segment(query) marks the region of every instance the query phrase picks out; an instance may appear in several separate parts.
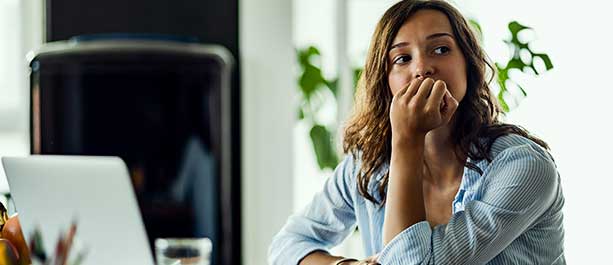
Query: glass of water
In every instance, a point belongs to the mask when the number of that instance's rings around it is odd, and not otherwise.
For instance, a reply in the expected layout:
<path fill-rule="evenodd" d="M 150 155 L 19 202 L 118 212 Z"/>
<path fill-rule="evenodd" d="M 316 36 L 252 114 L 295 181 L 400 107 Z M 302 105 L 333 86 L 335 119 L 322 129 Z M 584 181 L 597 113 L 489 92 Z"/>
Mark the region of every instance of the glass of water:
<path fill-rule="evenodd" d="M 155 246 L 156 260 L 158 265 L 210 265 L 210 257 L 212 249 L 212 242 L 207 238 L 159 238 L 155 240 Z"/>

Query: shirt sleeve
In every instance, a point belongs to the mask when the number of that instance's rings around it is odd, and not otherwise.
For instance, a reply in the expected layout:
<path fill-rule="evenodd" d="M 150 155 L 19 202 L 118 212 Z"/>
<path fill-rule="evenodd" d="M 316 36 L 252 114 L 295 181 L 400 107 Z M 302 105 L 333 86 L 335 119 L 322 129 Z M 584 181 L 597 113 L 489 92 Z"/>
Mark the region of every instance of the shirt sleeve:
<path fill-rule="evenodd" d="M 274 237 L 269 249 L 268 264 L 283 265 L 298 264 L 305 256 L 314 251 L 319 250 L 325 251 L 341 242 L 355 229 L 356 218 L 354 213 L 352 193 L 355 191 L 353 178 L 355 171 L 354 161 L 352 155 L 347 155 L 343 161 L 336 168 L 333 175 L 325 182 L 324 189 L 316 194 L 311 202 L 300 212 L 291 216 L 278 234 Z"/>
<path fill-rule="evenodd" d="M 378 260 L 383 265 L 436 264 L 485 264 L 500 253 L 514 240 L 530 227 L 554 202 L 558 185 L 558 175 L 554 162 L 540 150 L 536 150 L 534 146 L 522 145 L 506 149 L 497 156 L 483 175 L 482 194 L 481 198 L 468 202 L 464 210 L 453 215 L 448 224 L 436 226 L 433 230 L 427 221 L 420 222 L 409 227 L 396 236 L 384 247 Z"/>

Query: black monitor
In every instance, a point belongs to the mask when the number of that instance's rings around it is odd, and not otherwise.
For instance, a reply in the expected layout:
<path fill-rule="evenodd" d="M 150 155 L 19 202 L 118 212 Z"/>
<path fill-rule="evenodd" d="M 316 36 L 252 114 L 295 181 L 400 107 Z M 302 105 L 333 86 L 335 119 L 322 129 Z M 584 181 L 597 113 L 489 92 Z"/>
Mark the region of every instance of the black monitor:
<path fill-rule="evenodd" d="M 70 41 L 47 44 L 31 58 L 31 154 L 42 154 L 120 156 L 128 166 L 152 249 L 155 238 L 174 237 L 209 237 L 213 242 L 213 264 L 239 264 L 240 244 L 237 239 L 239 211 L 231 194 L 240 189 L 232 186 L 232 158 L 230 80 L 232 61 L 230 53 L 222 47 L 175 41 L 143 40 Z M 113 197 L 113 191 L 109 190 L 108 195 Z"/>

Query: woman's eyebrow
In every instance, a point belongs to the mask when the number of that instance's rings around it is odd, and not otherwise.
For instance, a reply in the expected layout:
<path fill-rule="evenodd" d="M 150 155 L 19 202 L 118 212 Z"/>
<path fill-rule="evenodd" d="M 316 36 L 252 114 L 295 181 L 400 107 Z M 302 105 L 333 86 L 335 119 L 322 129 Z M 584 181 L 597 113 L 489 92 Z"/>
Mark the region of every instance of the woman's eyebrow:
<path fill-rule="evenodd" d="M 445 32 L 438 32 L 440 33 L 435 33 L 430 35 L 425 38 L 428 40 L 443 37 L 447 36 L 453 39 L 453 35 L 449 33 Z M 392 45 L 388 52 L 390 52 L 394 49 L 407 46 L 409 45 L 409 42 L 402 42 Z"/>
<path fill-rule="evenodd" d="M 435 33 L 430 35 L 425 39 L 431 39 L 447 36 L 453 39 L 453 35 L 450 33 L 445 32 L 441 32 L 439 33 Z"/>

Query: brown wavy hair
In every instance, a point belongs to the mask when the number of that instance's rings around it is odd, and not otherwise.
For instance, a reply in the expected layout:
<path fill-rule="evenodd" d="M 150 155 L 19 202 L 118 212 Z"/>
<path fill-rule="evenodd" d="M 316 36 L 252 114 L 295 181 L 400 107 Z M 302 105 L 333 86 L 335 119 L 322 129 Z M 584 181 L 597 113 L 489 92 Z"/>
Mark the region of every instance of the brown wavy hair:
<path fill-rule="evenodd" d="M 394 38 L 403 24 L 418 10 L 427 9 L 440 11 L 446 15 L 452 27 L 454 36 L 466 60 L 467 88 L 466 94 L 456 111 L 451 133 L 453 142 L 461 153 L 456 153 L 456 157 L 469 157 L 475 161 L 486 159 L 491 162 L 491 146 L 498 137 L 510 134 L 517 134 L 530 139 L 545 148 L 550 149 L 545 142 L 531 135 L 524 129 L 518 126 L 500 122 L 501 109 L 490 90 L 489 83 L 493 80 L 493 75 L 486 79 L 486 75 L 495 71 L 463 16 L 458 10 L 446 2 L 438 0 L 427 1 L 417 0 L 406 0 L 397 3 L 386 11 L 376 26 L 367 55 L 364 69 L 358 82 L 354 108 L 352 116 L 348 122 L 344 132 L 343 149 L 345 153 L 351 153 L 356 160 L 360 156 L 362 164 L 357 177 L 357 183 L 360 194 L 372 202 L 381 206 L 385 204 L 385 189 L 389 180 L 389 170 L 385 175 L 377 187 L 381 200 L 377 201 L 368 189 L 371 179 L 382 166 L 391 160 L 391 141 L 392 134 L 389 114 L 393 95 L 390 90 L 387 77 L 389 69 L 387 57 Z M 466 162 L 465 166 L 482 174 L 483 173 L 474 163 Z"/>

